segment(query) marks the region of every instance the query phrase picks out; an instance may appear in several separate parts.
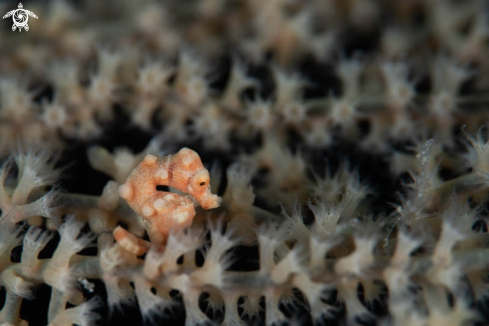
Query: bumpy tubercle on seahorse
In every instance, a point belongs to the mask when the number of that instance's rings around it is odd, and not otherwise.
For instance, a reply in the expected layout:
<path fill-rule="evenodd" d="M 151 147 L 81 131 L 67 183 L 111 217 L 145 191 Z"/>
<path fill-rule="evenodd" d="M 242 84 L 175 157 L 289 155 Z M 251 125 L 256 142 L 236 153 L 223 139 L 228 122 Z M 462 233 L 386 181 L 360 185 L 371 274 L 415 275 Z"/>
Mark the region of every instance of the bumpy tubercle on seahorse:
<path fill-rule="evenodd" d="M 219 207 L 221 202 L 221 198 L 211 193 L 209 173 L 203 165 L 199 155 L 194 151 L 188 148 L 182 148 L 177 154 L 161 157 L 150 154 L 146 155 L 142 162 L 131 171 L 125 183 L 119 186 L 118 193 L 139 216 L 143 217 L 151 243 L 165 245 L 170 230 L 190 226 L 196 213 L 195 206 L 199 205 L 206 210 Z M 131 234 L 123 228 L 119 227 L 114 230 L 114 236 L 120 245 L 129 251 L 141 255 L 148 250 L 149 244 Z M 189 195 L 181 195 L 174 193 L 157 190 L 157 186 L 169 186 Z"/>

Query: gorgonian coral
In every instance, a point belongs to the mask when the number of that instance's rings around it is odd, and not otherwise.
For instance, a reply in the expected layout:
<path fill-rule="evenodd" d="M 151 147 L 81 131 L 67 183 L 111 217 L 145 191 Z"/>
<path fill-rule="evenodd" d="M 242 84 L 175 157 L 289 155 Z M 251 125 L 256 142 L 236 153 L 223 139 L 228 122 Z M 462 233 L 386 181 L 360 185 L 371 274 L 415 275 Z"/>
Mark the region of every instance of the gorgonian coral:
<path fill-rule="evenodd" d="M 487 323 L 487 200 L 488 179 L 487 90 L 488 86 L 487 7 L 483 1 L 287 0 L 104 1 L 86 0 L 74 2 L 54 1 L 24 4 L 39 16 L 23 34 L 0 28 L 0 251 L 0 280 L 2 304 L 0 323 L 44 325 L 141 324 L 173 323 L 238 325 L 242 324 L 323 323 L 406 325 L 459 325 L 471 322 Z"/>

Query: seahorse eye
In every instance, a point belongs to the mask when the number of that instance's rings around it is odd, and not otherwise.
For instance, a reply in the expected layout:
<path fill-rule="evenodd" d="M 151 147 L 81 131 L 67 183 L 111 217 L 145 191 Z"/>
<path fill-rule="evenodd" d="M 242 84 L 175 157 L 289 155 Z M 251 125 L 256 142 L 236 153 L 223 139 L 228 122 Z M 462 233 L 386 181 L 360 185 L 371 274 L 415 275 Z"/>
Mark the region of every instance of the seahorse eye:
<path fill-rule="evenodd" d="M 206 183 L 205 182 L 201 182 L 200 185 L 200 186 L 204 186 Z"/>

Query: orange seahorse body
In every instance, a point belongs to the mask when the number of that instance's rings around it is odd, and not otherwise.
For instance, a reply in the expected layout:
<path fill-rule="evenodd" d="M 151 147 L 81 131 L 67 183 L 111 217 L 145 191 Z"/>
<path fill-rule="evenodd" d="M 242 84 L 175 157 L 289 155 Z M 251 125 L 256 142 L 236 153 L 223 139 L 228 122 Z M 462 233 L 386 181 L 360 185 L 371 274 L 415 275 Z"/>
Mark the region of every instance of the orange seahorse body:
<path fill-rule="evenodd" d="M 165 244 L 169 231 L 175 228 L 182 228 L 190 226 L 195 215 L 195 206 L 198 204 L 205 209 L 220 207 L 221 198 L 211 193 L 209 172 L 204 167 L 198 154 L 194 150 L 183 148 L 176 154 L 160 158 L 151 154 L 147 154 L 143 161 L 132 170 L 125 183 L 118 188 L 119 195 L 126 200 L 129 206 L 145 220 L 147 231 L 152 243 Z M 157 190 L 156 186 L 169 186 L 188 194 L 187 196 Z M 125 234 L 119 229 L 114 235 L 120 244 L 130 238 L 129 233 Z M 130 251 L 142 252 L 141 244 L 133 244 L 138 247 Z"/>

